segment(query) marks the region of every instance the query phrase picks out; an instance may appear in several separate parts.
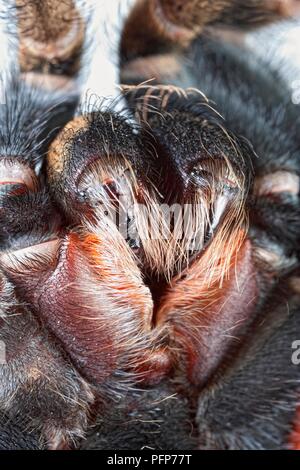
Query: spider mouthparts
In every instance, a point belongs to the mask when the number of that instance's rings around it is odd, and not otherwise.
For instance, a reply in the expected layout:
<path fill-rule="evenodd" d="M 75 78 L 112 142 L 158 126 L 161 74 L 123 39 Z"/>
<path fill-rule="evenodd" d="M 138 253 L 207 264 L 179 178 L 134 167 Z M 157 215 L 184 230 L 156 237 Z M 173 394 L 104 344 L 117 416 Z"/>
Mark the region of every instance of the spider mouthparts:
<path fill-rule="evenodd" d="M 102 203 L 109 208 L 114 204 L 126 205 L 126 207 L 133 205 L 133 186 L 134 182 L 130 181 L 131 171 L 122 165 L 118 165 L 114 168 L 109 168 L 109 165 L 99 159 L 98 159 L 85 169 L 79 178 L 78 187 L 79 194 L 92 205 Z"/>

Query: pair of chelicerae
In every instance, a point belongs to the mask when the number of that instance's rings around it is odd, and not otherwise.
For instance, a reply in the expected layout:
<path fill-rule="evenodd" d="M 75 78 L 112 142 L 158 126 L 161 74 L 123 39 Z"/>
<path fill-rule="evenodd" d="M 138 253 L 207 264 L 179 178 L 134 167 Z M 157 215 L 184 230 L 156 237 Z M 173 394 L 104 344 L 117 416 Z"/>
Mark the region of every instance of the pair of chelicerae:
<path fill-rule="evenodd" d="M 195 449 L 257 449 L 300 448 L 299 382 L 300 370 L 296 354 L 300 339 L 299 214 L 300 126 L 299 107 L 292 103 L 287 85 L 273 69 L 252 54 L 243 42 L 244 31 L 299 13 L 299 0 L 203 1 L 138 0 L 128 2 L 57 0 L 16 0 L 9 5 L 1 3 L 0 209 L 0 448 Z"/>

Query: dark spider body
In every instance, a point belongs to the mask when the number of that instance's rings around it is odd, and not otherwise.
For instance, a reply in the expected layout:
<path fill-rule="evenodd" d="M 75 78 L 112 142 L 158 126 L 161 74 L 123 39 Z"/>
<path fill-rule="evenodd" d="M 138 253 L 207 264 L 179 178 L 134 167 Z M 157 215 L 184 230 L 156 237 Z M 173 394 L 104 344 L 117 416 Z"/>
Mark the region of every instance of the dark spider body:
<path fill-rule="evenodd" d="M 165 22 L 154 16 L 146 32 L 151 41 L 137 43 L 142 27 L 134 21 L 139 10 L 134 10 L 126 24 L 121 44 L 121 77 L 126 113 L 102 105 L 88 113 L 75 110 L 80 93 L 66 93 L 65 97 L 27 82 L 25 72 L 56 74 L 57 69 L 45 66 L 50 57 L 42 55 L 33 65 L 20 36 L 22 78 L 9 77 L 5 82 L 7 101 L 0 111 L 0 250 L 0 339 L 6 350 L 6 362 L 0 365 L 0 449 L 177 449 L 270 449 L 297 448 L 299 441 L 298 409 L 300 368 L 292 362 L 292 346 L 300 333 L 299 222 L 299 109 L 292 103 L 286 85 L 259 60 L 248 56 L 242 48 L 203 34 L 201 16 L 185 16 L 172 10 L 172 2 L 161 0 Z M 263 2 L 250 2 L 249 9 L 243 9 L 240 1 L 226 2 L 225 13 L 217 7 L 203 16 L 203 25 L 257 23 L 282 16 L 282 2 L 269 2 L 275 8 L 267 11 Z M 159 239 L 149 237 L 151 225 L 163 227 L 164 206 L 190 208 L 187 231 L 182 233 L 172 217 L 170 226 Z M 131 229 L 129 237 L 124 239 L 106 214 L 117 207 L 118 221 L 126 207 L 125 225 Z M 80 46 L 70 48 L 68 62 L 73 66 Z M 288 2 L 293 14 L 298 2 Z M 202 2 L 193 2 L 198 15 Z M 151 3 L 140 1 L 142 10 Z M 148 83 L 154 69 L 156 80 Z M 168 69 L 170 57 L 174 68 Z"/>

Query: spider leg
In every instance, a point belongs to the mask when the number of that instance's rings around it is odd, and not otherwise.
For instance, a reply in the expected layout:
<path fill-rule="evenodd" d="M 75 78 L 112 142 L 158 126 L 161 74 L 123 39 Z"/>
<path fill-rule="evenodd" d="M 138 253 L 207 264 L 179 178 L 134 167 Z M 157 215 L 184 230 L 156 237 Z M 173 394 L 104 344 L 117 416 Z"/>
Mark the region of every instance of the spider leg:
<path fill-rule="evenodd" d="M 0 394 L 0 408 L 1 412 L 0 427 L 5 429 L 0 438 L 0 449 L 35 448 L 49 448 L 53 449 L 71 447 L 83 437 L 88 423 L 89 409 L 94 400 L 92 389 L 77 373 L 65 356 L 56 340 L 43 328 L 23 303 L 18 301 L 14 287 L 1 271 L 0 278 L 0 339 L 2 347 L 0 370 L 1 383 Z"/>

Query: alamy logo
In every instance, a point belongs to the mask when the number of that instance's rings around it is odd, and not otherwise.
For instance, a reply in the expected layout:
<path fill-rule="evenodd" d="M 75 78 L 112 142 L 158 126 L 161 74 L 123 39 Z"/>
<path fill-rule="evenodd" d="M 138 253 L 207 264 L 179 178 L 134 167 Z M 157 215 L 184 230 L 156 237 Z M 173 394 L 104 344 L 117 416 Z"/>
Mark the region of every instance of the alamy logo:
<path fill-rule="evenodd" d="M 292 363 L 295 365 L 300 365 L 300 340 L 297 340 L 292 343 L 292 348 L 294 351 L 292 355 Z"/>

